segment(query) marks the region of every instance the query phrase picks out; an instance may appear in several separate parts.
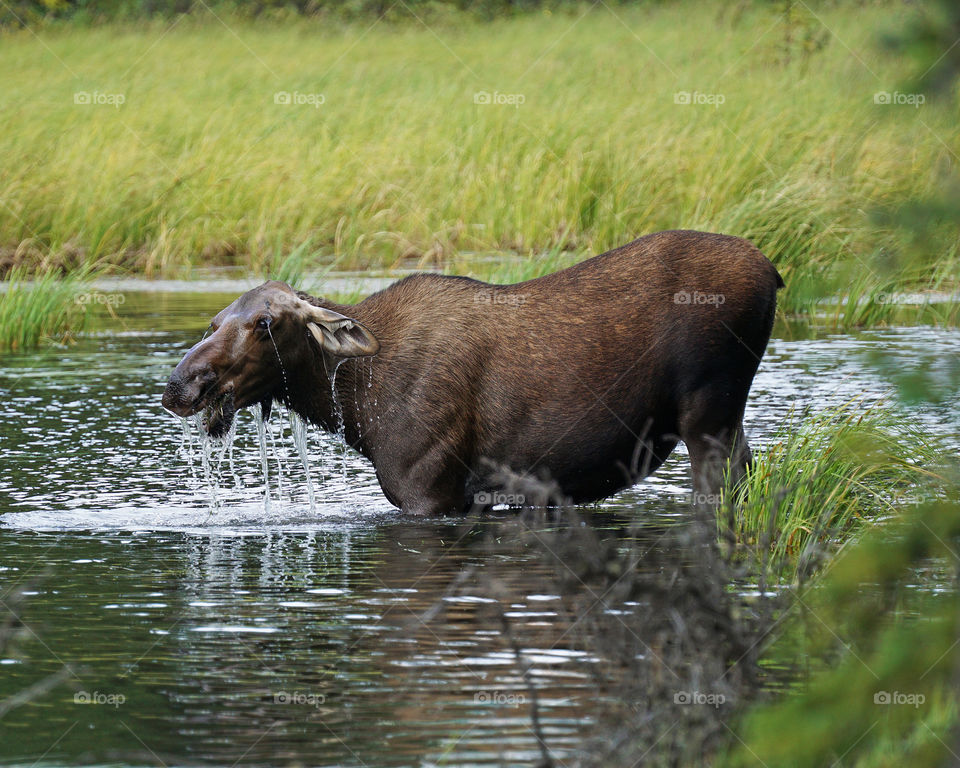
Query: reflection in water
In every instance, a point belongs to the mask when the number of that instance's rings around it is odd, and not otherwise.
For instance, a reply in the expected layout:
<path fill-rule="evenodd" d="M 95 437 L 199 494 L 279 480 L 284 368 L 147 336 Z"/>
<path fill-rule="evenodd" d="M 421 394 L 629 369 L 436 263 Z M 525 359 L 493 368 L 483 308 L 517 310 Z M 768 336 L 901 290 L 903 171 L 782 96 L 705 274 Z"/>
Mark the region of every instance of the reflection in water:
<path fill-rule="evenodd" d="M 0 697 L 20 689 L 67 662 L 82 667 L 72 682 L 74 690 L 126 699 L 118 706 L 73 704 L 73 691 L 64 688 L 6 716 L 2 726 L 22 734 L 16 741 L 2 740 L 0 760 L 37 758 L 70 729 L 50 756 L 151 761 L 143 745 L 165 762 L 254 763 L 307 760 L 326 765 L 411 765 L 428 756 L 457 755 L 456 764 L 497 762 L 503 752 L 521 763 L 538 753 L 529 720 L 526 690 L 513 657 L 482 608 L 494 598 L 484 594 L 448 594 L 449 586 L 465 568 L 494 564 L 510 583 L 510 619 L 544 641 L 528 650 L 543 688 L 540 704 L 543 727 L 558 754 L 574 748 L 585 726 L 580 698 L 585 684 L 581 650 L 564 645 L 562 625 L 543 590 L 543 565 L 534 554 L 475 551 L 466 532 L 453 523 L 388 523 L 362 530 L 246 533 L 20 534 L 3 543 L 4 563 L 18 563 L 21 570 L 2 574 L 2 591 L 31 579 L 22 572 L 38 562 L 51 576 L 40 577 L 22 619 L 43 639 L 27 645 L 30 657 L 4 667 Z M 442 618 L 426 620 L 441 604 Z"/>
<path fill-rule="evenodd" d="M 190 297 L 157 310 L 132 298 L 125 304 L 127 331 L 95 336 L 74 346 L 0 359 L 0 599 L 26 588 L 31 594 L 21 617 L 30 630 L 0 664 L 0 699 L 69 663 L 76 673 L 66 685 L 0 719 L 0 762 L 114 762 L 130 764 L 309 764 L 313 765 L 528 764 L 540 755 L 529 717 L 529 690 L 496 616 L 502 613 L 515 628 L 539 696 L 542 733 L 556 756 L 572 755 L 592 724 L 595 658 L 586 652 L 562 607 L 549 566 L 493 515 L 471 527 L 460 520 L 418 521 L 401 518 L 381 496 L 371 467 L 311 427 L 305 441 L 316 484 L 316 512 L 311 512 L 302 466 L 282 411 L 269 422 L 284 483 L 265 512 L 257 437 L 251 414 L 240 414 L 231 472 L 228 455 L 217 467 L 220 505 L 214 511 L 197 450 L 183 454 L 180 424 L 159 408 L 159 396 L 170 370 L 197 334 L 175 329 L 202 328 L 222 301 Z M 764 444 L 792 406 L 826 407 L 858 395 L 876 399 L 886 393 L 882 380 L 863 363 L 862 353 L 881 344 L 907 366 L 960 353 L 960 333 L 908 328 L 804 341 L 774 340 L 757 377 L 745 424 L 754 444 Z M 623 520 L 606 520 L 607 513 L 664 524 L 686 519 L 687 463 L 681 449 L 652 479 L 590 510 L 597 527 L 623 533 Z M 933 407 L 920 415 L 955 440 L 960 430 Z M 638 532 L 645 552 L 660 552 L 663 528 Z M 75 691 L 114 697 L 107 703 L 74 703 Z"/>

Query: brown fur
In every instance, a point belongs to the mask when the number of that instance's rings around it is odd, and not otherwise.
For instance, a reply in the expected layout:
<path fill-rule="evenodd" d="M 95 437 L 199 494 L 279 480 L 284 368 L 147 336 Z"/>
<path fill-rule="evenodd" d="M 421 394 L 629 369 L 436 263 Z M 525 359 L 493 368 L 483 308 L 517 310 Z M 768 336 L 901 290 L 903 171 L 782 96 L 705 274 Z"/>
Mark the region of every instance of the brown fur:
<path fill-rule="evenodd" d="M 499 469 L 553 479 L 574 502 L 594 501 L 630 485 L 659 466 L 680 439 L 688 444 L 697 492 L 707 494 L 718 490 L 721 464 L 732 454 L 735 475 L 750 461 L 741 423 L 748 392 L 771 330 L 780 278 L 771 263 L 751 244 L 737 237 L 673 230 L 651 235 L 556 273 L 515 285 L 495 286 L 466 278 L 421 274 L 408 277 L 350 307 L 299 294 L 304 300 L 358 321 L 380 342 L 377 355 L 344 359 L 334 379 L 348 442 L 374 463 L 382 489 L 391 502 L 414 514 L 457 512 L 490 498 L 476 494 L 502 491 L 493 479 Z M 273 398 L 285 401 L 301 415 L 329 430 L 338 428 L 328 375 L 339 362 L 296 328 L 296 319 L 278 317 L 275 308 L 286 285 L 271 282 L 243 296 L 218 316 L 224 329 L 251 320 L 274 295 L 273 333 L 288 379 L 279 376 L 273 346 L 237 356 L 243 337 L 235 335 L 188 354 L 171 378 L 164 404 L 179 413 L 196 412 L 199 399 L 188 398 L 190 375 L 208 383 L 213 371 L 222 388 L 236 389 L 238 407 Z M 721 303 L 677 303 L 677 294 L 723 297 Z M 245 380 L 257 379 L 256 391 L 241 394 Z M 243 371 L 238 379 L 222 372 L 229 367 Z M 208 384 L 207 403 L 218 387 Z"/>

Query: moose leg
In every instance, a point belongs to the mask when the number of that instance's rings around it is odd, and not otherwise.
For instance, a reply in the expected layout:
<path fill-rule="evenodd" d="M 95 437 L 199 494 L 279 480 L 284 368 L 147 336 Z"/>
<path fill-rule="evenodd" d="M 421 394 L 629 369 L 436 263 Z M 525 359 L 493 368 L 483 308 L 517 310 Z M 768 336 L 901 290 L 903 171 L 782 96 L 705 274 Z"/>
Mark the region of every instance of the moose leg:
<path fill-rule="evenodd" d="M 404 513 L 421 516 L 434 516 L 461 513 L 465 506 L 465 479 L 467 468 L 456 455 L 451 456 L 442 446 L 438 445 L 431 448 L 405 469 L 395 486 L 396 490 L 393 494 L 400 500 L 400 506 Z"/>
<path fill-rule="evenodd" d="M 738 418 L 733 426 L 693 429 L 685 431 L 682 436 L 690 456 L 694 495 L 694 504 L 716 508 L 719 503 L 719 494 L 723 487 L 723 479 L 729 463 L 729 479 L 731 488 L 736 487 L 744 477 L 751 460 L 751 453 L 743 430 L 742 421 Z"/>

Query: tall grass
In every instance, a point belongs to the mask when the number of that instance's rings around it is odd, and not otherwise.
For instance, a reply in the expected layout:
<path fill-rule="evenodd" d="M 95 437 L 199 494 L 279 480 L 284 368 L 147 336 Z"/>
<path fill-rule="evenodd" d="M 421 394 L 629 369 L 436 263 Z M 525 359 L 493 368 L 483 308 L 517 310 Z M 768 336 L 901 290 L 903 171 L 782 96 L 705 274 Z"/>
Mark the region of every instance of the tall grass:
<path fill-rule="evenodd" d="M 870 215 L 935 193 L 939 166 L 960 150 L 955 119 L 946 109 L 873 104 L 876 91 L 895 89 L 902 73 L 875 45 L 875 30 L 900 24 L 916 11 L 899 4 L 818 7 L 809 22 L 832 30 L 824 50 L 783 63 L 779 12 L 773 6 L 678 3 L 636 8 L 599 6 L 490 22 L 335 27 L 305 18 L 276 23 L 221 16 L 231 31 L 199 12 L 172 25 L 69 27 L 5 34 L 0 52 L 5 87 L 0 90 L 3 204 L 0 208 L 0 248 L 62 253 L 83 261 L 101 260 L 148 274 L 187 275 L 196 264 L 240 264 L 267 273 L 293 253 L 347 269 L 455 263 L 465 272 L 497 271 L 474 254 L 510 251 L 525 257 L 546 253 L 583 257 L 651 231 L 685 226 L 749 236 L 776 262 L 789 287 L 781 297 L 785 311 L 809 307 L 808 297 L 835 292 L 849 274 L 873 275 L 873 255 L 899 245 L 896 230 L 875 227 Z M 911 276 L 923 286 L 934 281 L 941 253 L 934 248 Z M 480 92 L 522 96 L 522 105 L 474 103 Z M 684 92 L 723 96 L 721 105 L 676 103 Z M 712 34 L 690 34 L 690 18 L 710 19 Z M 526 272 L 547 271 L 557 258 L 536 259 Z M 278 104 L 285 92 L 307 103 Z M 951 242 L 945 229 L 934 242 Z"/>
<path fill-rule="evenodd" d="M 44 339 L 64 341 L 83 328 L 86 319 L 88 302 L 82 301 L 85 284 L 83 274 L 65 276 L 52 272 L 28 276 L 24 268 L 18 267 L 11 271 L 0 291 L 0 351 L 18 351 L 35 347 Z"/>
<path fill-rule="evenodd" d="M 934 497 L 945 450 L 917 424 L 879 405 L 865 407 L 858 398 L 841 406 L 814 413 L 794 413 L 778 430 L 769 447 L 757 453 L 744 481 L 745 499 L 735 507 L 735 532 L 740 543 L 758 546 L 780 575 L 788 575 L 792 568 L 798 576 L 806 576 L 838 542 L 851 540 L 873 522 Z"/>

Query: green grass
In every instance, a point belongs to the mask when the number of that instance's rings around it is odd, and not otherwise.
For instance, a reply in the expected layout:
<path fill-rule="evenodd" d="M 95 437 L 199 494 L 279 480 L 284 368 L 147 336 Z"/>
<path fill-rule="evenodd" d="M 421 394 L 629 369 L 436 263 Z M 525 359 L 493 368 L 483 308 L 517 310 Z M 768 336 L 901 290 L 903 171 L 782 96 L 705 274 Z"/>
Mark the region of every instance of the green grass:
<path fill-rule="evenodd" d="M 858 399 L 841 406 L 814 413 L 794 413 L 778 430 L 769 447 L 756 453 L 745 481 L 746 500 L 736 508 L 736 536 L 739 543 L 756 547 L 768 559 L 777 578 L 793 574 L 805 578 L 838 544 L 855 539 L 864 529 L 879 519 L 896 514 L 901 509 L 931 498 L 941 480 L 939 473 L 945 450 L 919 425 L 880 406 L 865 407 Z"/>
<path fill-rule="evenodd" d="M 150 275 L 187 276 L 192 265 L 239 264 L 263 273 L 291 274 L 289 258 L 345 269 L 438 265 L 484 278 L 511 272 L 529 277 L 653 231 L 680 226 L 749 236 L 777 263 L 789 287 L 780 297 L 785 312 L 810 312 L 812 298 L 845 291 L 852 275 L 862 282 L 857 296 L 886 287 L 956 286 L 957 262 L 947 224 L 934 228 L 931 251 L 907 272 L 885 273 L 876 266 L 876 254 L 905 246 L 897 229 L 876 224 L 909 202 L 934 197 L 940 186 L 939 170 L 960 147 L 954 115 L 941 106 L 876 106 L 874 92 L 895 90 L 904 77 L 900 62 L 879 50 L 875 33 L 901 24 L 914 10 L 899 4 L 817 8 L 805 22 L 832 31 L 824 50 L 783 63 L 784 29 L 774 6 L 676 4 L 535 14 L 483 24 L 454 16 L 428 29 L 420 24 L 335 26 L 308 19 L 251 22 L 220 14 L 232 32 L 203 10 L 174 24 L 66 26 L 4 34 L 0 60 L 4 77 L 0 225 L 0 258 L 108 264 Z M 682 91 L 724 95 L 722 106 L 676 104 L 674 95 Z M 321 106 L 274 104 L 277 92 L 324 94 Z M 864 316 L 853 303 L 837 316 L 883 323 L 895 315 L 889 304 Z M 479 91 L 523 95 L 521 106 L 474 104 Z M 120 106 L 74 104 L 75 93 L 122 94 Z M 524 265 L 504 268 L 483 255 L 519 254 Z M 711 34 L 690 34 L 690 18 L 708 19 Z"/>
<path fill-rule="evenodd" d="M 11 271 L 0 291 L 0 351 L 18 351 L 35 347 L 44 339 L 64 341 L 83 328 L 87 315 L 90 294 L 85 293 L 84 273 L 66 276 L 53 272 L 30 275 L 21 267 Z"/>

